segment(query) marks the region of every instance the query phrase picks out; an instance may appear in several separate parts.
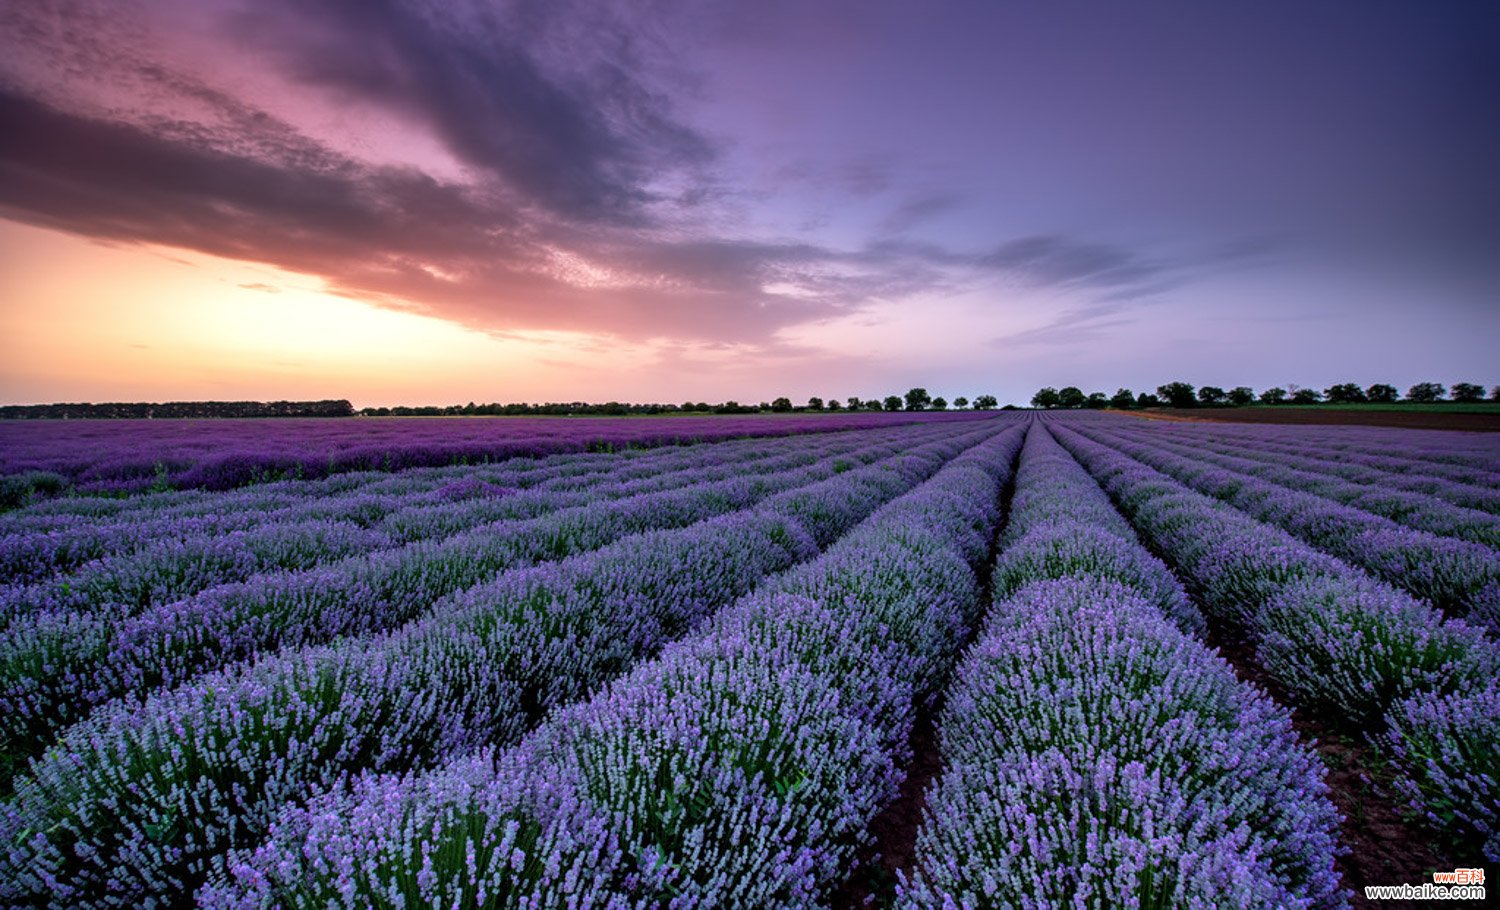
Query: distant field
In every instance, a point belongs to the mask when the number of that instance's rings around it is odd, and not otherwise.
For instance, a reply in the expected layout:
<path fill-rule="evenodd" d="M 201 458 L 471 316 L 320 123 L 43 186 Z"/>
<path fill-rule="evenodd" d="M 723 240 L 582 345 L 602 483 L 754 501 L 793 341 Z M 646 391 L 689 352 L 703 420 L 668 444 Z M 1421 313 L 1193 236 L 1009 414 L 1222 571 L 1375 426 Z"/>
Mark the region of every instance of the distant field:
<path fill-rule="evenodd" d="M 835 414 L 772 414 L 626 417 L 517 417 L 503 420 L 475 417 L 407 417 L 123 420 L 0 420 L 0 508 L 62 490 L 113 495 L 154 490 L 198 488 L 221 489 L 279 479 L 312 479 L 345 472 L 488 463 L 519 457 L 539 457 L 574 452 L 619 451 L 751 437 L 795 435 L 888 427 L 912 423 L 968 422 L 994 417 L 995 411 L 952 411 L 944 412 L 846 412 Z"/>
<path fill-rule="evenodd" d="M 1385 426 L 1412 429 L 1500 432 L 1500 403 L 1482 402 L 1470 404 L 1376 404 L 1300 405 L 1186 409 L 1163 408 L 1146 411 L 1117 412 L 1148 419 L 1174 421 L 1200 421 L 1272 424 Z"/>
<path fill-rule="evenodd" d="M 1313 405 L 1250 405 L 1251 410 L 1294 410 L 1305 411 L 1344 410 L 1360 412 L 1405 412 L 1459 414 L 1500 414 L 1500 402 L 1485 401 L 1468 403 L 1447 402 L 1417 403 L 1394 402 L 1390 403 L 1328 403 Z"/>

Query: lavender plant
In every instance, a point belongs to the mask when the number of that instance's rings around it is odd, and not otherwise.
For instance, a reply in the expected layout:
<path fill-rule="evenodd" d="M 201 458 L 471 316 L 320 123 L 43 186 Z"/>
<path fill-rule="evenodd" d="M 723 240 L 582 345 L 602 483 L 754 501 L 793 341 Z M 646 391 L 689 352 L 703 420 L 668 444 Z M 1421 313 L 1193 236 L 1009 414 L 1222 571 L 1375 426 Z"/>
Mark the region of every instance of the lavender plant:
<path fill-rule="evenodd" d="M 338 785 L 359 770 L 402 771 L 487 743 L 510 743 L 544 708 L 599 685 L 692 621 L 748 590 L 757 578 L 811 555 L 812 542 L 798 515 L 813 508 L 820 528 L 851 524 L 880 501 L 857 492 L 862 485 L 894 493 L 930 473 L 973 439 L 960 438 L 914 451 L 895 469 L 877 466 L 842 473 L 826 482 L 848 485 L 842 497 L 790 498 L 779 513 L 768 503 L 758 515 L 731 516 L 678 532 L 660 532 L 565 571 L 556 565 L 532 568 L 389 638 L 281 655 L 150 698 L 141 707 L 111 706 L 70 731 L 16 784 L 16 796 L 3 810 L 9 850 L 0 877 L 0 896 L 13 904 L 93 906 L 182 901 L 228 850 L 263 837 L 280 806 Z M 825 510 L 836 500 L 847 510 L 838 522 Z M 663 549 L 670 540 L 682 546 L 675 554 Z"/>
<path fill-rule="evenodd" d="M 969 549 L 978 501 L 994 503 L 1020 435 L 1014 432 L 961 456 L 916 490 L 884 507 L 819 560 L 737 606 L 593 698 L 555 715 L 519 747 L 494 759 L 490 778 L 467 790 L 447 782 L 453 775 L 472 781 L 476 763 L 464 759 L 420 782 L 373 778 L 356 786 L 354 799 L 332 794 L 303 807 L 289 807 L 264 844 L 229 861 L 226 874 L 202 895 L 206 907 L 249 907 L 290 900 L 290 895 L 331 893 L 347 880 L 356 822 L 378 847 L 380 862 L 366 865 L 340 898 L 348 905 L 407 905 L 445 900 L 466 869 L 455 852 L 439 867 L 435 845 L 452 842 L 457 829 L 492 828 L 486 807 L 510 805 L 532 788 L 590 808 L 586 830 L 602 832 L 561 852 L 521 855 L 525 868 L 584 868 L 612 879 L 589 896 L 589 906 L 804 907 L 821 899 L 866 836 L 865 826 L 900 781 L 894 760 L 912 709 L 909 650 L 932 640 L 906 637 L 867 611 L 880 602 L 878 579 L 848 588 L 816 586 L 809 576 L 821 570 L 832 576 L 891 564 L 902 547 L 944 541 L 955 556 Z M 535 892 L 529 882 L 487 891 L 473 906 L 525 907 Z M 904 573 L 894 573 L 890 601 L 920 610 Z M 476 845 L 472 868 L 495 868 L 494 838 Z M 907 629 L 962 628 L 962 622 L 906 623 Z M 972 614 L 973 604 L 938 604 L 931 609 Z M 819 600 L 777 589 L 828 590 Z"/>
<path fill-rule="evenodd" d="M 1386 730 L 1379 740 L 1396 771 L 1399 791 L 1436 829 L 1445 833 L 1463 860 L 1478 854 L 1491 863 L 1500 862 L 1500 749 L 1500 686 L 1492 677 L 1485 683 L 1452 693 L 1422 692 L 1395 703 L 1386 715 Z"/>
<path fill-rule="evenodd" d="M 186 681 L 199 673 L 266 650 L 326 642 L 340 635 L 366 633 L 401 624 L 439 600 L 509 568 L 566 557 L 648 529 L 677 527 L 752 504 L 762 497 L 831 475 L 830 458 L 801 469 L 694 485 L 692 473 L 682 473 L 683 487 L 558 512 L 530 521 L 484 526 L 432 546 L 415 545 L 302 572 L 265 576 L 248 583 L 220 587 L 190 600 L 163 605 L 137 616 L 44 611 L 15 627 L 0 650 L 0 705 L 6 712 L 0 727 L 0 763 L 11 769 L 43 748 L 63 725 L 78 719 L 90 708 L 123 694 Z M 892 454 L 900 446 L 888 443 L 855 449 L 844 456 L 863 462 Z"/>
<path fill-rule="evenodd" d="M 1158 608 L 1128 587 L 1106 579 L 1076 577 L 1032 583 L 995 608 L 990 624 L 961 667 L 940 724 L 946 770 L 929 795 L 913 873 L 901 886 L 898 906 L 909 908 L 1107 906 L 1339 907 L 1347 904 L 1333 867 L 1338 822 L 1314 755 L 1296 739 L 1288 716 L 1261 694 L 1239 682 L 1227 664 L 1165 620 Z"/>
<path fill-rule="evenodd" d="M 1491 597 L 1500 582 L 1500 556 L 1490 547 L 1406 528 L 1369 513 L 1174 454 L 1159 447 L 1100 430 L 1096 425 L 1080 425 L 1075 429 L 1093 439 L 1108 438 L 1109 444 L 1203 492 L 1230 503 L 1253 517 L 1275 525 L 1319 549 L 1367 569 L 1384 580 L 1432 602 L 1441 609 L 1462 614 Z"/>

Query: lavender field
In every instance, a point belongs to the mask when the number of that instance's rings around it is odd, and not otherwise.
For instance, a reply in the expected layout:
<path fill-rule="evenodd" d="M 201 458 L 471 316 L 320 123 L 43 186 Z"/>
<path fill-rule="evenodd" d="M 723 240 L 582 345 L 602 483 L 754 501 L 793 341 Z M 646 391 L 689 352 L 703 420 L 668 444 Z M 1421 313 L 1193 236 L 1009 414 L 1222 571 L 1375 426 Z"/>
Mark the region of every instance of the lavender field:
<path fill-rule="evenodd" d="M 752 414 L 744 417 L 597 418 L 413 419 L 175 420 L 156 422 L 119 420 L 0 422 L 0 479 L 13 499 L 35 489 L 47 493 L 69 488 L 91 493 L 126 493 L 177 488 L 225 489 L 276 479 L 312 479 L 349 471 L 386 471 L 590 451 L 609 451 L 760 436 L 776 436 L 891 426 L 912 421 L 912 414 L 866 412 L 812 417 Z M 970 412 L 950 412 L 925 419 L 965 420 L 980 416 Z"/>
<path fill-rule="evenodd" d="M 1161 423 L 1112 414 L 971 411 L 745 419 L 326 421 L 8 425 L 0 429 L 0 476 L 18 494 L 0 522 L 0 899 L 4 907 L 415 908 L 1193 907 L 1334 908 L 1363 903 L 1362 888 L 1500 860 L 1500 440 L 1491 435 L 1366 428 Z"/>

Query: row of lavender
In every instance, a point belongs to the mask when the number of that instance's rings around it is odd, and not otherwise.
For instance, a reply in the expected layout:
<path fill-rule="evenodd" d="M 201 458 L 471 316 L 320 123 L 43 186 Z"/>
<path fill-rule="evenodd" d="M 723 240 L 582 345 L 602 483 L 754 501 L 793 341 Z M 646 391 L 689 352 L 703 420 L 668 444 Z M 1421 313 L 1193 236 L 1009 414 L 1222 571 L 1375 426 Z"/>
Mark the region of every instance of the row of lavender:
<path fill-rule="evenodd" d="M 39 492 L 69 486 L 85 492 L 135 492 L 155 486 L 221 489 L 282 477 L 313 478 L 348 471 L 387 471 L 454 464 L 475 464 L 566 452 L 601 451 L 726 440 L 746 436 L 774 436 L 884 427 L 902 423 L 983 419 L 993 414 L 973 412 L 877 413 L 805 416 L 622 418 L 525 418 L 206 420 L 154 421 L 0 421 L 0 478 L 18 489 L 28 483 Z"/>
<path fill-rule="evenodd" d="M 1342 479 L 1359 486 L 1342 494 L 1383 509 L 1389 518 L 1402 514 L 1400 503 L 1409 502 L 1419 509 L 1429 506 L 1424 500 L 1405 498 L 1404 493 L 1424 494 L 1462 508 L 1500 515 L 1500 462 L 1492 469 L 1459 466 L 1405 454 L 1401 455 L 1382 454 L 1331 446 L 1314 434 L 1288 440 L 1268 426 L 1220 433 L 1191 426 L 1159 427 L 1154 437 L 1206 450 Z"/>
<path fill-rule="evenodd" d="M 448 471 L 418 471 L 320 496 L 317 490 L 290 493 L 253 488 L 219 496 L 221 514 L 210 519 L 199 516 L 196 502 L 186 516 L 171 502 L 97 519 L 70 518 L 66 527 L 18 528 L 31 514 L 11 522 L 3 539 L 9 585 L 0 590 L 0 623 L 28 613 L 61 608 L 123 613 L 266 571 L 334 561 L 348 552 L 340 547 L 319 547 L 310 538 L 291 560 L 266 557 L 267 550 L 334 522 L 347 534 L 368 533 L 366 553 L 449 536 L 504 521 L 530 519 L 560 510 L 662 491 L 754 470 L 780 470 L 811 464 L 830 455 L 909 436 L 900 431 L 831 435 L 812 445 L 789 440 L 731 443 L 660 452 L 582 471 L 568 459 L 537 467 L 477 470 L 457 481 Z M 64 571 L 82 550 L 96 555 L 88 562 Z M 286 507 L 286 498 L 295 498 L 297 508 Z"/>
<path fill-rule="evenodd" d="M 589 701 L 558 713 L 514 749 L 462 757 L 429 774 L 371 776 L 282 814 L 265 843 L 232 859 L 201 898 L 210 907 L 325 906 L 790 908 L 811 906 L 843 877 L 876 812 L 895 795 L 916 704 L 931 695 L 950 668 L 979 603 L 976 573 L 999 519 L 999 495 L 1022 437 L 1019 427 L 959 456 L 918 489 L 885 507 L 819 559 L 778 578 Z"/>
<path fill-rule="evenodd" d="M 1493 747 L 1500 738 L 1500 647 L 1480 630 L 1382 582 L 1272 525 L 1264 524 L 1225 503 L 1200 494 L 1125 453 L 1139 450 L 1127 441 L 1098 442 L 1093 426 L 1053 423 L 1058 438 L 1100 482 L 1146 540 L 1170 563 L 1214 619 L 1251 640 L 1258 662 L 1299 704 L 1320 712 L 1331 724 L 1370 737 L 1390 764 L 1402 792 L 1431 824 L 1458 845 L 1480 848 L 1487 860 L 1500 861 L 1500 755 Z"/>
<path fill-rule="evenodd" d="M 993 579 L 995 605 L 977 641 L 960 666 L 939 726 L 945 770 L 929 794 L 912 876 L 903 882 L 898 905 L 905 908 L 1115 906 L 1339 907 L 1347 904 L 1334 870 L 1337 822 L 1316 757 L 1294 737 L 1289 717 L 1199 641 L 1205 622 L 1167 567 L 1148 553 L 1091 477 L 1039 425 L 1030 432 L 1017 474 L 1017 489 Z"/>
<path fill-rule="evenodd" d="M 1234 460 L 1164 442 L 1157 435 L 1112 423 L 1081 421 L 1066 424 L 1093 441 L 1103 442 L 1200 491 L 1229 503 L 1252 517 L 1276 526 L 1318 549 L 1327 552 L 1456 616 L 1472 616 L 1476 624 L 1500 631 L 1500 552 L 1485 544 L 1417 529 L 1303 489 L 1315 483 L 1280 472 L 1279 483 L 1233 469 Z M 1481 512 L 1459 517 L 1460 508 L 1433 500 L 1424 514 L 1480 532 L 1493 529 L 1493 519 Z"/>
<path fill-rule="evenodd" d="M 473 525 L 475 519 L 525 518 L 564 504 L 581 504 L 601 482 L 623 485 L 635 480 L 623 493 L 644 492 L 672 482 L 677 470 L 695 470 L 757 453 L 788 455 L 799 451 L 798 440 L 779 437 L 663 450 L 638 450 L 618 455 L 583 454 L 512 460 L 499 465 L 410 470 L 394 474 L 364 472 L 315 481 L 269 483 L 243 488 L 228 494 L 198 491 L 151 494 L 121 499 L 65 497 L 0 517 L 0 575 L 19 582 L 43 580 L 95 560 L 124 557 L 152 546 L 182 546 L 225 535 L 243 535 L 250 555 L 263 557 L 254 532 L 269 526 L 323 522 L 379 531 L 398 543 L 436 537 Z M 810 449 L 875 432 L 829 434 Z"/>
<path fill-rule="evenodd" d="M 1500 473 L 1500 456 L 1489 434 L 1440 431 L 1416 431 L 1378 427 L 1245 425 L 1220 422 L 1209 427 L 1190 423 L 1162 427 L 1163 432 L 1283 447 L 1289 451 L 1310 450 L 1335 453 L 1345 462 L 1397 472 L 1457 479 L 1467 476 L 1467 482 L 1482 483 L 1481 476 Z"/>
<path fill-rule="evenodd" d="M 3 809 L 4 865 L 0 872 L 0 899 L 17 906 L 132 906 L 181 903 L 231 850 L 259 842 L 279 810 L 364 772 L 412 772 L 482 746 L 508 746 L 546 714 L 618 675 L 768 576 L 808 559 L 872 511 L 1002 428 L 992 424 L 952 432 L 892 459 L 849 470 L 773 496 L 750 508 L 681 528 L 630 536 L 598 551 L 505 574 L 442 602 L 393 633 L 286 651 L 211 673 L 135 704 L 110 703 L 70 729 L 15 784 L 15 796 Z"/>
<path fill-rule="evenodd" d="M 1340 476 L 1330 469 L 1335 463 L 1283 453 L 1258 453 L 1251 445 L 1195 440 L 1188 441 L 1155 435 L 1150 438 L 1155 446 L 1180 454 L 1188 454 L 1208 464 L 1239 474 L 1250 475 L 1277 485 L 1322 497 L 1412 528 L 1443 536 L 1469 540 L 1494 548 L 1500 545 L 1500 518 L 1488 511 L 1459 504 L 1428 493 L 1393 489 L 1379 481 L 1353 481 Z M 1449 493 L 1464 493 L 1475 488 L 1450 484 L 1445 487 Z M 1142 438 L 1132 433 L 1129 438 Z"/>
<path fill-rule="evenodd" d="M 566 558 L 642 531 L 678 527 L 749 506 L 766 497 L 823 479 L 843 470 L 894 456 L 904 448 L 951 431 L 910 427 L 863 434 L 835 434 L 815 447 L 785 441 L 775 446 L 726 443 L 727 450 L 662 454 L 649 460 L 658 473 L 612 485 L 610 473 L 595 475 L 595 482 L 548 504 L 533 497 L 524 514 L 543 513 L 527 520 L 498 519 L 484 503 L 466 514 L 468 526 L 440 541 L 419 541 L 358 554 L 304 570 L 262 572 L 241 581 L 231 577 L 182 599 L 166 598 L 150 606 L 86 596 L 100 589 L 78 586 L 65 598 L 50 598 L 10 619 L 0 651 L 0 763 L 5 779 L 52 740 L 57 731 L 113 697 L 186 681 L 202 672 L 273 649 L 327 642 L 340 635 L 364 634 L 401 624 L 445 598 L 512 568 Z M 620 473 L 633 476 L 639 463 Z"/>
<path fill-rule="evenodd" d="M 1196 456 L 1234 472 L 1250 474 L 1273 483 L 1317 495 L 1432 533 L 1472 540 L 1494 546 L 1500 543 L 1500 520 L 1495 514 L 1500 497 L 1500 472 L 1465 471 L 1463 475 L 1475 482 L 1465 483 L 1429 474 L 1404 473 L 1368 468 L 1348 461 L 1348 454 L 1306 446 L 1293 450 L 1250 439 L 1230 440 L 1192 433 L 1160 431 L 1142 434 L 1139 427 L 1108 421 L 1091 425 Z M 1412 472 L 1424 466 L 1431 472 L 1444 466 L 1419 459 L 1409 459 Z"/>

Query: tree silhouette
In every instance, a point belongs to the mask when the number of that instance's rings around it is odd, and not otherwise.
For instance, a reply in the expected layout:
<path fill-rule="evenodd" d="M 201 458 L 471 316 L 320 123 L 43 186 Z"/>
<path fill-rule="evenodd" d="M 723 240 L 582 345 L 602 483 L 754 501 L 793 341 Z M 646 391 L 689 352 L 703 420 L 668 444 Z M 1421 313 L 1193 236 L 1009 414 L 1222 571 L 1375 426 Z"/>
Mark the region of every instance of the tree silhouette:
<path fill-rule="evenodd" d="M 1442 384 L 1434 382 L 1422 382 L 1409 387 L 1406 397 L 1408 401 L 1424 403 L 1436 402 L 1442 399 L 1446 393 L 1446 389 Z"/>
<path fill-rule="evenodd" d="M 1477 402 L 1483 399 L 1485 389 L 1482 385 L 1462 382 L 1454 383 L 1451 389 L 1451 399 L 1456 402 Z"/>
<path fill-rule="evenodd" d="M 1194 387 L 1186 382 L 1174 381 L 1158 387 L 1157 394 L 1171 406 L 1177 408 L 1190 408 L 1195 406 L 1197 402 L 1194 393 Z"/>
<path fill-rule="evenodd" d="M 1049 387 L 1044 387 L 1037 392 L 1031 399 L 1031 405 L 1035 408 L 1044 408 L 1049 409 L 1058 407 L 1060 403 L 1059 393 L 1056 389 Z"/>
<path fill-rule="evenodd" d="M 1325 389 L 1324 394 L 1326 400 L 1332 403 L 1352 403 L 1363 402 L 1367 400 L 1367 395 L 1361 387 L 1354 383 L 1340 383 Z"/>

